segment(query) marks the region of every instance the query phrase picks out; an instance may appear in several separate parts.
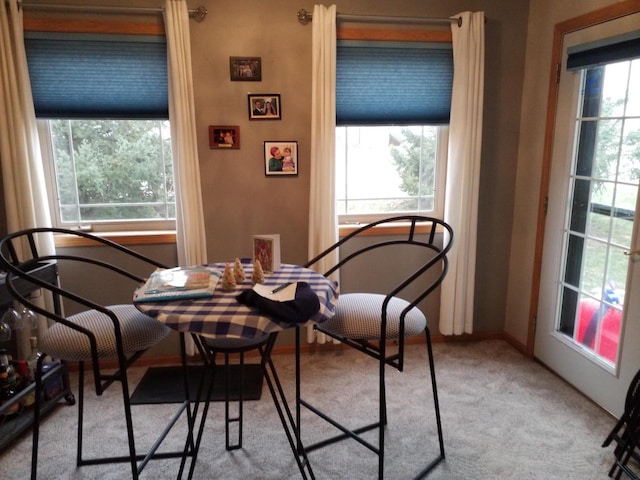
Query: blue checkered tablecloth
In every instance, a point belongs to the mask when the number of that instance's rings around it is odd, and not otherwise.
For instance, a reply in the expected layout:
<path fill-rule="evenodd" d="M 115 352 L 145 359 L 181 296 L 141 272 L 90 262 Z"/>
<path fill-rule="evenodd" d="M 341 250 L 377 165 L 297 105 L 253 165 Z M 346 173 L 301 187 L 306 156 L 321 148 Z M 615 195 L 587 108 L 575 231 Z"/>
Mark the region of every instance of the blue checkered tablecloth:
<path fill-rule="evenodd" d="M 213 297 L 209 298 L 168 301 L 153 303 L 137 303 L 136 307 L 141 311 L 157 319 L 174 330 L 216 337 L 246 338 L 250 339 L 299 325 L 282 321 L 264 314 L 261 310 L 241 304 L 236 298 L 241 292 L 252 288 L 251 276 L 253 267 L 251 263 L 242 263 L 247 279 L 233 291 L 227 292 L 221 289 L 222 281 L 219 281 Z M 265 275 L 264 284 L 275 287 L 291 282 L 307 282 L 318 296 L 320 303 L 320 311 L 307 322 L 321 323 L 333 317 L 338 295 L 338 288 L 336 283 L 313 271 L 296 265 L 284 264 L 272 274 Z M 225 263 L 217 263 L 206 266 L 220 272 L 224 271 Z"/>

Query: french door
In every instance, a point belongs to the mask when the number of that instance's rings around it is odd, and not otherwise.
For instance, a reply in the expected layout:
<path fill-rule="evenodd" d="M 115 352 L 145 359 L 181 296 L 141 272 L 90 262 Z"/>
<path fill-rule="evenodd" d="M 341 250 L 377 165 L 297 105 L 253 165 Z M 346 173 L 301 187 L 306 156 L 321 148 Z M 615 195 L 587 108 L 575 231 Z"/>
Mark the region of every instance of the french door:
<path fill-rule="evenodd" d="M 625 394 L 631 379 L 640 366 L 640 206 L 640 59 L 616 59 L 566 70 L 568 55 L 591 49 L 594 41 L 615 38 L 638 29 L 640 14 L 635 14 L 568 33 L 563 38 L 562 70 L 559 79 L 548 197 L 534 355 L 596 402 L 615 415 L 622 413 Z"/>

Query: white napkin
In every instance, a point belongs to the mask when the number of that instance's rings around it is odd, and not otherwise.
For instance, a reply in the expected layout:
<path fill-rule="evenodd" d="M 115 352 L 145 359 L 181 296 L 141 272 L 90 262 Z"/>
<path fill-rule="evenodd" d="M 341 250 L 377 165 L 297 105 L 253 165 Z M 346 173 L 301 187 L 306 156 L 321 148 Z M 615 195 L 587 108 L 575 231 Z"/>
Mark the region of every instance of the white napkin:
<path fill-rule="evenodd" d="M 297 287 L 297 282 L 293 282 L 280 289 L 280 286 L 269 286 L 261 284 L 256 284 L 253 288 L 254 291 L 261 296 L 270 300 L 282 302 L 294 300 Z"/>

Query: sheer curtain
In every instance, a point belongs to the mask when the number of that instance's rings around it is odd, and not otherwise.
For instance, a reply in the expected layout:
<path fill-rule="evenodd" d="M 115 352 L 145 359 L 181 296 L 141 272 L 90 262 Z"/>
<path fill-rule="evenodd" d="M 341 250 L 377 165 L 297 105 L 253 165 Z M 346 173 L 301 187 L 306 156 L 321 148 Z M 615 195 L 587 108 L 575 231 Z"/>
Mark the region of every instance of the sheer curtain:
<path fill-rule="evenodd" d="M 447 169 L 445 219 L 453 228 L 455 234 L 454 245 L 449 256 L 449 271 L 442 285 L 439 330 L 444 335 L 472 333 L 476 254 L 478 201 L 482 128 L 484 77 L 484 12 L 464 12 L 454 17 L 462 17 L 462 26 L 452 23 L 454 73 L 450 124 L 449 129 L 449 155 Z"/>
<path fill-rule="evenodd" d="M 51 222 L 36 124 L 36 120 L 24 45 L 24 37 L 22 17 L 17 0 L 0 1 L 0 139 L 0 160 L 1 164 L 8 233 L 27 228 L 51 226 Z M 30 351 L 29 342 L 30 330 L 18 331 L 17 344 L 19 354 Z M 55 249 L 52 235 L 43 240 L 46 245 L 39 245 L 40 251 L 53 253 Z M 38 329 L 39 333 L 46 328 L 46 320 L 41 320 Z"/>
<path fill-rule="evenodd" d="M 178 262 L 180 266 L 187 266 L 207 263 L 206 241 L 196 136 L 196 126 L 192 76 L 188 8 L 185 0 L 167 0 L 164 13 L 167 44 L 169 91 L 169 113 L 170 119 L 176 195 L 176 233 Z M 187 341 L 187 351 L 191 356 L 194 352 L 194 345 L 190 337 L 185 337 Z"/>
<path fill-rule="evenodd" d="M 176 227 L 178 255 L 178 261 L 181 266 L 186 266 L 207 263 L 206 242 L 196 134 L 195 105 L 194 107 L 188 8 L 185 0 L 167 0 L 165 11 L 165 23 L 167 43 L 169 90 L 169 106 L 175 181 L 176 185 Z"/>
<path fill-rule="evenodd" d="M 338 240 L 337 216 L 335 206 L 335 89 L 336 55 L 336 6 L 315 5 L 313 12 L 312 37 L 312 112 L 310 193 L 309 220 L 309 235 L 308 254 L 311 259 Z M 307 331 L 307 340 L 311 342 L 326 343 L 325 335 L 315 332 L 310 326 Z M 330 258 L 316 266 L 319 272 L 324 272 L 332 262 Z"/>

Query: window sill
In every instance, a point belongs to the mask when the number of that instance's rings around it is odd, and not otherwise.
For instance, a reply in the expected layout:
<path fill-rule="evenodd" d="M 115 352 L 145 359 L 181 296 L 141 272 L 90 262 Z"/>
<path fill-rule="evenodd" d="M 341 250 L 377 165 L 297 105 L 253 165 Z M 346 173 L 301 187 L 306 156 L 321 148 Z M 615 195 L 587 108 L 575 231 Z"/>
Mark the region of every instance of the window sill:
<path fill-rule="evenodd" d="M 403 222 L 396 222 L 377 226 L 367 231 L 363 232 L 362 236 L 375 236 L 398 235 L 404 235 L 408 233 L 410 224 Z M 363 223 L 361 224 L 343 224 L 339 225 L 339 237 L 345 236 L 366 225 Z M 416 233 L 430 233 L 431 223 L 430 222 L 417 223 Z M 438 228 L 437 232 L 441 234 L 442 228 Z"/>
<path fill-rule="evenodd" d="M 98 232 L 92 233 L 98 236 L 116 242 L 123 245 L 140 245 L 163 244 L 169 244 L 176 243 L 176 235 L 175 231 L 165 230 L 167 231 L 140 231 L 134 232 L 130 231 L 124 232 Z M 56 247 L 70 247 L 99 246 L 99 245 L 85 238 L 61 234 L 63 235 L 55 235 L 54 239 Z"/>
<path fill-rule="evenodd" d="M 94 234 L 123 245 L 176 244 L 176 232 L 167 230 L 169 231 L 111 232 L 100 232 Z M 409 223 L 397 223 L 377 226 L 366 232 L 362 235 L 376 236 L 395 235 L 406 234 L 409 229 Z M 55 235 L 54 239 L 56 247 L 72 247 L 99 246 L 87 239 L 68 235 Z M 343 237 L 365 225 L 363 224 L 343 224 L 339 226 L 339 236 Z M 417 224 L 417 233 L 425 233 L 429 232 L 430 224 L 426 223 Z"/>

